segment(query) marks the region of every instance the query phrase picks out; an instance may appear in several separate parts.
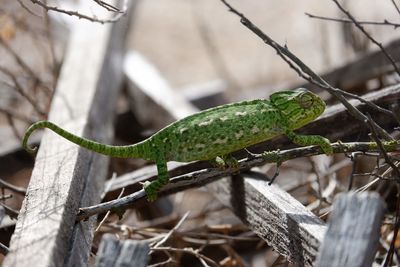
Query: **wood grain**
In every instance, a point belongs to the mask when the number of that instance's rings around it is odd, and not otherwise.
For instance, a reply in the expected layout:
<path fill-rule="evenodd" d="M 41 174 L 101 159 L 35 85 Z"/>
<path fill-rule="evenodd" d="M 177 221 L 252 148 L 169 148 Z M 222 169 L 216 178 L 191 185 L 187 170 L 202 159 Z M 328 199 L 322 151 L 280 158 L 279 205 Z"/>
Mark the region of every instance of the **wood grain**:
<path fill-rule="evenodd" d="M 95 261 L 94 267 L 130 267 L 128 266 L 137 267 L 143 267 L 147 266 L 150 251 L 149 244 L 145 241 L 123 240 L 119 240 L 111 234 L 105 234 L 102 238 L 96 258 L 96 263 Z"/>
<path fill-rule="evenodd" d="M 76 210 L 83 205 L 98 203 L 101 191 L 107 172 L 108 158 L 92 153 L 69 142 L 49 131 L 45 131 L 37 157 L 28 189 L 18 219 L 15 232 L 10 242 L 10 251 L 2 266 L 85 266 L 90 252 L 95 217 L 75 225 Z M 115 24 L 102 24 L 80 21 L 72 31 L 68 47 L 49 114 L 49 120 L 80 136 L 84 136 L 108 143 L 112 140 L 112 121 L 115 101 L 122 81 L 122 62 L 125 32 L 130 15 L 128 14 L 124 19 Z"/>
<path fill-rule="evenodd" d="M 316 256 L 326 228 L 324 223 L 294 198 L 274 184 L 269 186 L 267 182 L 245 174 L 244 175 L 223 179 L 206 186 L 223 204 L 227 206 L 251 229 L 262 238 L 280 254 L 284 256 L 290 261 L 299 266 L 312 266 Z"/>
<path fill-rule="evenodd" d="M 379 243 L 380 233 L 380 227 L 384 216 L 385 206 L 384 202 L 377 193 L 364 193 L 360 194 L 352 193 L 343 193 L 337 196 L 333 204 L 333 209 L 328 224 L 328 228 L 317 259 L 317 266 L 322 267 L 344 267 L 349 266 L 353 267 L 372 266 Z"/>

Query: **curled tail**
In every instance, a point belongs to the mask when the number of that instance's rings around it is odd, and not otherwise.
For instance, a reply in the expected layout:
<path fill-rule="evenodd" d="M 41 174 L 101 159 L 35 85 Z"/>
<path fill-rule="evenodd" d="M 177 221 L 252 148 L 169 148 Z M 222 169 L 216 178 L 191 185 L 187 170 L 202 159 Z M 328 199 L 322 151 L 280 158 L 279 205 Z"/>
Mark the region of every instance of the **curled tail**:
<path fill-rule="evenodd" d="M 32 148 L 28 144 L 28 140 L 30 136 L 35 130 L 43 128 L 47 128 L 53 131 L 59 135 L 72 142 L 80 146 L 96 152 L 102 154 L 115 157 L 119 157 L 126 158 L 131 157 L 149 159 L 149 152 L 146 141 L 139 143 L 131 145 L 123 146 L 119 146 L 107 145 L 103 144 L 80 137 L 69 132 L 59 127 L 53 123 L 46 121 L 40 121 L 31 125 L 27 130 L 24 137 L 23 141 L 23 145 L 24 149 L 31 153 L 36 153 L 37 147 Z"/>

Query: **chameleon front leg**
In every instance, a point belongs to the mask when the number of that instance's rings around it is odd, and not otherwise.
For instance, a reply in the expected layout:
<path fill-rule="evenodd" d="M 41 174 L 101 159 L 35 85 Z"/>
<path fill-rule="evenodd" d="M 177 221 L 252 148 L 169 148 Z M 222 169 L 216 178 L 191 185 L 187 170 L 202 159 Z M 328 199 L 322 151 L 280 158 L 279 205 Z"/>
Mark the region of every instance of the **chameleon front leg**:
<path fill-rule="evenodd" d="M 168 184 L 169 180 L 168 172 L 167 167 L 167 163 L 163 158 L 162 160 L 156 161 L 156 164 L 158 173 L 158 177 L 155 181 L 149 182 L 151 181 L 147 181 L 143 183 L 143 188 L 147 195 L 148 202 L 149 201 L 155 201 L 157 198 L 157 193 L 164 185 Z"/>
<path fill-rule="evenodd" d="M 319 145 L 320 146 L 324 153 L 328 155 L 333 154 L 333 149 L 329 140 L 328 139 L 318 135 L 299 135 L 292 131 L 288 131 L 285 133 L 288 138 L 294 143 L 301 146 L 315 145 Z"/>

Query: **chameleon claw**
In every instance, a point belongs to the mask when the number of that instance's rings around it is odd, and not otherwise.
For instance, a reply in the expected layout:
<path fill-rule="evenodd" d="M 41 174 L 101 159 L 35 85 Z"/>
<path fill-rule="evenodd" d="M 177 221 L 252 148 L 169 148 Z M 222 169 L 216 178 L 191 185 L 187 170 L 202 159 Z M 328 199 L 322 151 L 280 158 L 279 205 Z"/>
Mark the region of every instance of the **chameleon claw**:
<path fill-rule="evenodd" d="M 211 165 L 214 167 L 221 169 L 225 169 L 226 167 L 226 163 L 224 159 L 222 157 L 218 156 L 217 157 L 211 160 L 210 161 Z"/>
<path fill-rule="evenodd" d="M 147 196 L 147 200 L 150 202 L 152 202 L 156 200 L 157 198 L 157 191 L 152 188 L 151 184 L 153 184 L 149 181 L 147 181 L 143 183 L 142 182 L 143 188 Z"/>

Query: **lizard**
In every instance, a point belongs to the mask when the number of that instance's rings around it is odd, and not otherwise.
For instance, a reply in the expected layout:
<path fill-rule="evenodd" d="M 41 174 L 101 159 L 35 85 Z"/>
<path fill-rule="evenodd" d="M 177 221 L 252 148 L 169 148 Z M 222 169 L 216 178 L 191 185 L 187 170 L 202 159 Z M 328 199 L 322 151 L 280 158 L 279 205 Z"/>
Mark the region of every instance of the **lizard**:
<path fill-rule="evenodd" d="M 194 114 L 172 123 L 157 132 L 145 140 L 135 144 L 118 146 L 103 144 L 73 134 L 46 120 L 35 122 L 27 129 L 23 139 L 23 146 L 28 152 L 33 153 L 37 150 L 37 146 L 33 148 L 28 145 L 29 136 L 37 129 L 48 128 L 64 138 L 82 147 L 108 156 L 126 158 L 130 157 L 141 158 L 155 162 L 157 168 L 158 178 L 152 182 L 148 181 L 143 183 L 143 187 L 149 201 L 157 200 L 157 192 L 169 182 L 167 166 L 167 161 L 189 162 L 199 160 L 213 160 L 219 157 L 224 159 L 233 152 L 247 147 L 251 145 L 271 139 L 279 135 L 285 135 L 294 143 L 301 146 L 314 145 L 319 145 L 325 154 L 332 154 L 333 150 L 329 140 L 319 135 L 300 135 L 293 131 L 309 123 L 322 114 L 326 106 L 324 101 L 315 94 L 303 88 L 291 91 L 279 91 L 270 95 L 269 99 L 259 99 L 227 104 L 208 109 Z"/>

